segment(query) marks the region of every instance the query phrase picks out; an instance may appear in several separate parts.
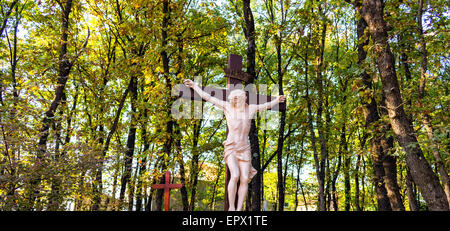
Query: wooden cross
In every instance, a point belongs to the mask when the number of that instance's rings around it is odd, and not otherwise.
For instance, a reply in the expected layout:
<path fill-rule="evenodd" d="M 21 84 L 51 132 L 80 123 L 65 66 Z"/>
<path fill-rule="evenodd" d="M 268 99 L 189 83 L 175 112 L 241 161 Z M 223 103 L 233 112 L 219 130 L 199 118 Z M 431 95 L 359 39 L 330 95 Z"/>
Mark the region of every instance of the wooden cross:
<path fill-rule="evenodd" d="M 165 174 L 165 183 L 163 184 L 156 184 L 152 185 L 152 188 L 157 189 L 164 189 L 165 196 L 164 199 L 164 207 L 165 211 L 169 211 L 170 197 L 169 199 L 170 193 L 170 189 L 177 188 L 181 188 L 182 186 L 182 184 L 170 184 L 170 171 L 167 171 Z"/>
<path fill-rule="evenodd" d="M 224 101 L 227 101 L 228 96 L 232 90 L 238 88 L 242 82 L 248 83 L 251 77 L 248 73 L 242 71 L 242 56 L 233 54 L 228 56 L 228 67 L 223 69 L 227 78 L 227 89 L 219 89 L 201 86 L 200 86 L 204 91 L 208 93 L 212 96 L 220 99 Z M 246 91 L 247 97 L 247 104 L 263 104 L 272 100 L 276 99 L 276 97 L 264 95 L 256 94 L 255 93 Z M 203 100 L 194 90 L 188 87 L 183 84 L 178 85 L 179 89 L 178 97 L 180 97 L 192 100 Z M 230 178 L 230 172 L 227 166 L 226 167 L 225 197 L 224 209 L 227 211 L 229 206 L 227 189 Z M 286 101 L 270 109 L 276 111 L 286 111 Z M 237 191 L 238 193 L 239 181 L 236 193 L 235 201 L 237 205 L 238 198 Z M 228 134 L 228 127 L 227 129 L 227 136 Z"/>

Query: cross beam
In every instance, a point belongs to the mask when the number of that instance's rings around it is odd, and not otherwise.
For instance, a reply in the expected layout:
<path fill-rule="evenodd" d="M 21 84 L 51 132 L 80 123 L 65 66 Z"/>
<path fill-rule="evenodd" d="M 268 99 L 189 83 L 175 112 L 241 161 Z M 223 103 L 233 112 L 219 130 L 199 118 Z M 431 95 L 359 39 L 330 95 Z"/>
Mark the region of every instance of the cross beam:
<path fill-rule="evenodd" d="M 240 87 L 243 81 L 247 84 L 251 76 L 249 74 L 241 70 L 242 66 L 242 57 L 238 55 L 231 54 L 228 59 L 228 68 L 224 69 L 228 82 L 227 89 L 220 89 L 202 86 L 198 86 L 203 90 L 212 96 L 222 100 L 227 101 L 228 96 L 232 90 Z M 177 87 L 178 97 L 193 100 L 204 100 L 192 89 L 183 84 L 179 84 Z M 246 91 L 247 97 L 247 104 L 262 104 L 276 99 L 276 97 L 259 94 L 256 94 L 252 92 Z M 286 111 L 286 101 L 269 109 L 275 111 Z"/>
<path fill-rule="evenodd" d="M 198 86 L 204 91 L 212 96 L 222 100 L 227 101 L 228 96 L 232 90 L 238 88 L 236 85 L 229 88 L 231 89 L 219 89 L 210 87 Z M 271 102 L 273 100 L 277 97 L 259 94 L 251 93 L 253 92 L 246 91 L 247 99 L 247 104 L 263 104 L 267 102 Z M 183 84 L 179 84 L 178 87 L 179 92 L 178 93 L 178 97 L 189 99 L 193 100 L 204 101 L 194 90 L 190 88 Z M 286 111 L 286 102 L 282 102 L 272 108 L 269 110 L 278 111 Z"/>

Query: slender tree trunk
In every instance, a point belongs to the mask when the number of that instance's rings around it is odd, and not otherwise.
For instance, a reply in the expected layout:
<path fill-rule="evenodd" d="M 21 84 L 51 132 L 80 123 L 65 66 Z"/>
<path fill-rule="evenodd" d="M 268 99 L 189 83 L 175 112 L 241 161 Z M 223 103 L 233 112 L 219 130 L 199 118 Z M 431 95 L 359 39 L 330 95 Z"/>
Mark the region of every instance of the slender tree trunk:
<path fill-rule="evenodd" d="M 103 163 L 105 159 L 112 138 L 114 134 L 117 129 L 122 110 L 126 99 L 131 88 L 133 83 L 131 78 L 130 81 L 121 98 L 114 119 L 113 124 L 109 132 L 105 142 L 99 162 L 99 167 L 98 165 L 94 183 L 93 185 L 94 199 L 92 209 L 94 211 L 98 210 L 100 205 L 101 199 L 100 195 L 103 190 L 102 178 L 103 174 Z"/>
<path fill-rule="evenodd" d="M 396 159 L 395 157 L 387 154 L 383 162 L 383 166 L 385 171 L 385 182 L 386 182 L 385 186 L 387 190 L 388 196 L 390 201 L 391 207 L 393 211 L 403 211 L 405 210 L 401 196 L 399 187 L 397 183 L 397 178 Z"/>
<path fill-rule="evenodd" d="M 325 180 L 326 184 L 325 187 L 326 205 L 326 209 L 327 211 L 331 211 L 331 208 L 332 196 L 330 192 L 330 190 L 332 183 L 332 176 L 331 176 L 328 174 L 325 175 Z M 330 173 L 332 172 L 330 169 L 330 161 L 328 158 L 326 161 L 326 172 Z"/>
<path fill-rule="evenodd" d="M 366 185 L 365 182 L 366 170 L 366 166 L 364 156 L 362 156 L 363 170 L 361 180 L 362 184 L 362 188 L 361 203 L 361 210 L 364 211 L 365 201 L 365 197 L 366 199 L 365 194 L 366 196 L 365 189 Z"/>
<path fill-rule="evenodd" d="M 303 148 L 303 144 L 304 138 L 303 135 L 301 139 L 300 152 L 300 157 L 297 159 L 296 155 L 294 155 L 294 160 L 296 164 L 296 181 L 295 200 L 295 204 L 294 211 L 297 211 L 298 206 L 299 202 L 298 197 L 299 197 L 298 193 L 301 185 L 300 178 L 300 171 L 302 166 L 303 160 L 303 152 L 304 154 Z M 303 195 L 303 191 L 302 189 L 302 193 Z M 292 178 L 294 178 L 293 175 Z M 293 172 L 292 175 L 294 174 Z"/>
<path fill-rule="evenodd" d="M 423 113 L 423 122 L 429 141 L 431 145 L 431 150 L 433 154 L 438 172 L 441 177 L 441 180 L 443 184 L 445 193 L 450 207 L 450 179 L 447 171 L 443 162 L 442 161 L 439 149 L 439 144 L 436 140 L 434 136 L 434 130 L 432 124 L 432 119 L 430 114 L 425 110 Z M 421 62 L 420 66 L 421 76 L 419 84 L 418 97 L 419 105 L 424 106 L 420 103 L 424 98 L 426 93 L 425 89 L 427 76 L 428 66 L 428 55 L 425 38 L 423 32 L 422 20 L 423 10 L 423 0 L 419 0 L 419 7 L 417 20 L 419 36 L 420 44 L 421 58 Z"/>
<path fill-rule="evenodd" d="M 175 137 L 175 145 L 177 153 L 177 160 L 179 164 L 180 170 L 180 179 L 182 186 L 180 190 L 182 200 L 183 210 L 184 211 L 189 211 L 189 207 L 188 194 L 186 188 L 186 176 L 184 163 L 181 144 L 182 135 L 181 134 L 180 127 L 176 122 L 175 125 L 174 131 Z M 192 175 L 192 167 L 191 170 L 190 174 Z"/>
<path fill-rule="evenodd" d="M 72 0 L 68 0 L 65 5 L 61 10 L 62 29 L 61 44 L 59 55 L 59 68 L 58 72 L 57 85 L 55 89 L 55 96 L 47 111 L 46 111 L 39 130 L 39 138 L 37 148 L 37 153 L 36 160 L 33 171 L 30 178 L 30 183 L 27 192 L 28 203 L 26 207 L 27 210 L 31 210 L 34 206 L 35 201 L 39 194 L 40 190 L 38 187 L 43 177 L 41 170 L 45 169 L 47 165 L 47 144 L 49 133 L 49 129 L 52 123 L 56 111 L 63 97 L 65 86 L 69 77 L 69 74 L 73 64 L 69 58 L 67 52 L 69 29 L 69 18 L 72 8 Z"/>
<path fill-rule="evenodd" d="M 338 195 L 336 187 L 337 179 L 338 178 L 341 164 L 341 160 L 342 158 L 340 154 L 338 157 L 338 162 L 336 167 L 335 172 L 333 175 L 332 184 L 331 186 L 332 196 L 333 207 L 334 211 L 338 211 Z"/>
<path fill-rule="evenodd" d="M 409 82 L 412 78 L 408 62 L 409 56 L 408 58 L 407 51 L 411 49 L 410 45 L 404 42 L 404 36 L 403 34 L 399 34 L 399 40 L 401 41 L 400 45 L 403 50 L 400 55 L 400 60 L 403 68 L 405 79 L 405 80 Z M 408 169 L 407 168 L 406 180 L 405 178 L 406 183 L 405 185 L 406 189 L 406 193 L 409 199 L 409 205 L 410 211 L 418 211 L 419 209 L 416 199 L 416 195 L 414 191 L 414 187 L 413 185 L 414 183 Z M 408 97 L 404 100 L 406 100 L 406 106 L 410 108 L 411 108 L 412 101 L 411 103 L 411 97 Z M 410 115 L 409 120 L 412 121 L 412 117 Z"/>
<path fill-rule="evenodd" d="M 2 129 L 5 147 L 5 159 L 9 159 L 9 164 L 10 166 L 8 175 L 12 178 L 6 183 L 7 199 L 7 207 L 3 207 L 5 208 L 9 207 L 8 211 L 9 210 L 16 206 L 15 199 L 16 190 L 17 186 L 17 173 L 16 153 L 20 153 L 20 149 L 18 149 L 16 135 L 13 131 L 17 130 L 17 114 L 19 98 L 17 78 L 16 77 L 17 64 L 19 60 L 17 56 L 18 47 L 17 44 L 17 32 L 21 17 L 21 10 L 19 11 L 15 1 L 11 5 L 12 8 L 4 15 L 4 22 L 6 23 L 11 12 L 13 7 L 15 12 L 15 20 L 13 28 L 14 29 L 13 36 L 13 42 L 12 46 L 7 32 L 6 37 L 8 43 L 9 51 L 10 65 L 11 69 L 10 73 L 12 82 L 13 104 L 12 108 L 8 110 L 10 113 L 9 118 L 11 118 L 9 123 L 10 127 L 10 131 L 7 130 L 5 135 L 4 126 L 2 126 Z M 2 27 L 2 31 L 0 31 L 0 39 L 3 31 L 4 27 Z M 1 91 L 0 93 L 0 99 L 3 105 L 3 101 L 1 98 Z M 3 171 L 0 175 L 4 175 Z"/>
<path fill-rule="evenodd" d="M 1 12 L 3 17 L 3 20 L 0 29 L 0 38 L 2 37 L 4 29 L 6 28 L 9 17 L 10 16 L 12 12 L 14 7 L 15 7 L 18 2 L 18 0 L 13 0 L 10 5 L 8 10 L 5 12 Z"/>
<path fill-rule="evenodd" d="M 354 176 L 355 184 L 355 205 L 356 211 L 362 211 L 362 209 L 360 205 L 360 195 L 359 178 L 359 171 L 361 160 L 361 155 L 358 154 L 356 163 Z"/>
<path fill-rule="evenodd" d="M 192 152 L 193 154 L 191 168 L 191 177 L 190 181 L 191 189 L 191 198 L 189 206 L 189 211 L 194 211 L 195 207 L 195 200 L 198 181 L 199 169 L 199 161 L 200 153 L 198 149 L 198 143 L 202 121 L 202 119 L 201 119 L 196 123 L 194 124 L 193 131 L 193 141 Z"/>
<path fill-rule="evenodd" d="M 414 189 L 414 183 L 411 176 L 409 169 L 407 169 L 406 182 L 406 186 L 407 194 L 409 202 L 409 207 L 410 211 L 419 211 L 419 207 L 418 203 L 416 199 L 416 193 Z"/>
<path fill-rule="evenodd" d="M 382 0 L 363 0 L 361 6 L 357 6 L 358 11 L 368 24 L 369 31 L 374 42 L 376 55 L 383 89 L 386 95 L 385 101 L 393 131 L 399 143 L 406 152 L 406 162 L 411 171 L 411 175 L 419 188 L 430 210 L 449 210 L 449 205 L 445 193 L 440 184 L 439 180 L 434 173 L 424 156 L 414 131 L 412 124 L 403 108 L 403 102 L 395 70 L 395 60 L 389 46 L 386 25 L 384 18 L 384 4 Z"/>
<path fill-rule="evenodd" d="M 251 76 L 248 83 L 253 83 L 256 79 L 255 61 L 256 53 L 256 37 L 255 28 L 253 14 L 251 9 L 250 0 L 243 0 L 243 13 L 245 24 L 244 33 L 247 40 L 247 73 Z M 261 160 L 259 146 L 258 133 L 258 129 L 254 119 L 252 119 L 249 134 L 249 139 L 251 148 L 252 158 L 252 165 L 259 173 L 261 170 Z M 251 211 L 261 211 L 261 179 L 262 173 L 256 175 L 252 180 L 250 184 L 249 188 L 251 192 Z"/>
<path fill-rule="evenodd" d="M 393 149 L 394 145 L 394 141 L 393 136 L 387 137 L 387 133 L 391 128 L 390 124 L 385 124 L 381 126 L 381 132 L 380 143 L 382 147 L 381 149 L 383 153 L 382 163 L 384 170 L 384 181 L 391 207 L 393 211 L 403 211 L 405 210 L 401 196 L 399 187 L 397 181 L 397 172 L 396 157 L 391 154 L 391 150 Z M 384 94 L 383 94 L 380 111 L 381 115 L 387 116 L 387 111 L 383 108 L 385 108 L 384 101 Z"/>
<path fill-rule="evenodd" d="M 382 165 L 383 155 L 380 138 L 378 133 L 378 131 L 372 139 L 372 159 L 374 176 L 373 177 L 373 181 L 375 186 L 377 197 L 378 211 L 388 211 L 392 210 L 387 193 L 385 186 L 384 179 L 385 174 L 384 169 Z M 366 58 L 367 54 L 363 47 L 368 44 L 369 40 L 368 36 L 365 32 L 367 25 L 366 21 L 362 18 L 360 18 L 357 23 L 357 34 L 359 42 L 358 43 L 358 65 L 362 65 Z M 370 128 L 380 119 L 377 108 L 377 104 L 373 96 L 369 101 L 363 102 L 365 110 L 364 114 L 365 118 L 365 126 L 370 130 L 375 130 Z M 363 89 L 372 90 L 372 85 L 371 78 L 365 70 L 361 75 L 364 85 Z"/>
<path fill-rule="evenodd" d="M 320 160 L 317 158 L 315 158 L 317 175 L 319 186 L 319 207 L 320 211 L 326 211 L 326 207 L 325 186 L 325 167 L 328 156 L 327 144 L 325 131 L 322 120 L 323 104 L 324 97 L 323 90 L 323 78 L 322 74 L 323 64 L 323 57 L 325 46 L 326 29 L 327 25 L 325 21 L 322 21 L 321 36 L 320 48 L 316 50 L 316 76 L 315 81 L 316 87 L 318 91 L 318 106 L 316 118 L 317 128 L 319 137 L 320 149 Z"/>
<path fill-rule="evenodd" d="M 52 188 L 51 197 L 49 200 L 49 210 L 60 210 L 61 205 L 63 202 L 64 198 L 62 194 L 62 181 L 60 173 L 52 179 Z M 66 135 L 64 141 L 64 147 L 70 142 L 71 133 L 72 129 L 71 127 L 72 117 L 74 114 L 76 109 L 78 96 L 79 94 L 78 90 L 78 86 L 76 86 L 75 91 L 74 100 L 71 108 L 67 117 L 67 124 Z M 63 161 L 66 154 L 66 150 L 63 146 L 63 150 L 59 151 L 59 145 L 61 141 L 59 137 L 60 135 L 58 131 L 58 140 L 57 138 L 58 144 L 55 150 L 57 151 L 57 155 L 55 155 L 54 161 L 57 166 L 58 173 L 59 172 L 61 171 L 59 167 L 61 165 L 61 161 Z M 65 107 L 67 99 L 64 93 L 62 103 Z M 61 119 L 63 116 L 63 109 L 60 109 Z M 62 130 L 60 128 L 55 131 Z M 61 120 L 59 123 L 61 127 Z"/>
<path fill-rule="evenodd" d="M 298 175 L 299 169 L 297 172 L 297 177 L 295 185 L 296 185 L 294 197 L 294 211 L 297 211 L 299 199 L 298 201 L 299 182 L 299 173 Z M 293 173 L 292 174 L 292 178 L 294 178 Z"/>
<path fill-rule="evenodd" d="M 338 211 L 338 202 L 336 185 L 337 179 L 339 175 L 340 170 L 342 161 L 342 156 L 344 156 L 346 151 L 343 151 L 347 149 L 343 147 L 345 142 L 343 139 L 345 139 L 345 134 L 344 129 L 345 131 L 345 125 L 343 125 L 341 132 L 341 139 L 339 149 L 338 159 L 337 162 L 336 167 L 332 176 L 331 185 L 332 197 L 331 199 L 333 203 L 333 207 L 334 211 Z"/>
<path fill-rule="evenodd" d="M 128 184 L 128 211 L 132 211 L 134 206 L 134 199 L 136 182 L 138 174 L 139 163 L 137 162 L 136 162 L 134 174 L 132 177 L 130 177 Z"/>
<path fill-rule="evenodd" d="M 94 196 L 91 210 L 95 211 L 99 210 L 101 202 L 101 194 L 103 190 L 102 173 L 103 163 L 107 150 L 105 152 L 105 146 L 104 122 L 101 122 L 99 126 L 99 137 L 98 142 L 102 150 L 101 151 L 102 155 L 100 157 L 99 165 L 96 172 L 95 177 L 93 184 L 93 192 Z M 105 90 L 108 80 L 110 67 L 113 62 L 115 62 L 115 52 L 116 42 L 113 46 L 111 43 L 113 38 L 109 37 L 108 42 L 108 49 L 107 58 L 108 62 L 106 66 L 105 70 L 103 74 L 103 83 L 101 87 L 101 93 Z M 100 110 L 100 115 L 103 120 L 103 116 L 105 109 L 105 105 L 103 102 L 104 98 L 103 94 L 99 94 Z M 119 113 L 115 116 L 120 116 L 120 114 L 122 107 L 120 107 Z M 125 100 L 128 94 L 128 89 L 127 94 L 121 99 Z M 116 129 L 113 125 L 113 134 Z"/>
<path fill-rule="evenodd" d="M 348 158 L 347 151 L 346 131 L 345 121 L 344 123 L 341 132 L 341 142 L 344 159 L 344 179 L 345 207 L 345 211 L 350 211 L 351 197 L 350 172 L 350 168 L 351 160 L 349 156 Z"/>
<path fill-rule="evenodd" d="M 220 179 L 221 173 L 223 171 L 222 169 L 222 165 L 219 165 L 219 166 L 215 182 L 213 187 L 211 199 L 210 206 L 210 210 L 213 211 L 215 210 L 215 199 L 217 191 L 219 179 Z"/>
<path fill-rule="evenodd" d="M 66 97 L 64 94 L 61 104 L 59 108 L 59 115 L 55 120 L 52 125 L 52 129 L 55 133 L 55 144 L 54 149 L 55 154 L 52 156 L 50 168 L 53 173 L 50 181 L 51 187 L 51 191 L 49 197 L 49 201 L 47 206 L 47 210 L 52 211 L 58 211 L 60 203 L 62 203 L 63 198 L 61 194 L 62 193 L 61 189 L 62 179 L 61 168 L 59 168 L 60 163 L 59 163 L 61 155 L 60 149 L 61 143 L 62 118 L 63 114 L 64 107 L 66 107 Z"/>
<path fill-rule="evenodd" d="M 141 130 L 141 135 L 143 142 L 143 151 L 144 156 L 140 162 L 139 165 L 139 175 L 136 190 L 136 211 L 141 211 L 142 209 L 142 201 L 143 197 L 142 192 L 143 190 L 145 193 L 144 177 L 147 170 L 147 161 L 149 154 L 150 144 L 149 135 L 147 132 L 147 127 L 149 123 L 148 111 L 147 107 L 144 107 L 139 117 L 143 118 L 143 120 Z M 149 98 L 145 98 L 144 102 L 146 105 L 149 101 Z M 144 87 L 141 87 L 142 91 L 144 91 Z M 145 199 L 145 194 L 144 197 Z"/>
<path fill-rule="evenodd" d="M 382 155 L 383 151 L 379 142 L 378 138 L 373 138 L 374 140 L 372 143 L 372 157 L 374 176 L 373 178 L 377 196 L 378 210 L 381 211 L 391 211 L 392 209 L 388 195 L 385 185 L 384 179 L 385 177 L 385 173 L 383 165 L 383 157 Z"/>
<path fill-rule="evenodd" d="M 280 123 L 278 136 L 277 147 L 277 174 L 278 180 L 277 184 L 278 192 L 278 211 L 284 211 L 285 192 L 282 169 L 283 171 L 282 160 L 284 141 L 284 135 L 286 115 L 286 111 L 281 111 Z M 276 39 L 277 61 L 278 85 L 279 91 L 279 95 L 284 95 L 283 88 L 283 74 L 282 65 L 281 46 L 281 42 L 282 38 L 279 34 Z"/>
<path fill-rule="evenodd" d="M 145 207 L 145 210 L 146 212 L 154 210 L 153 209 L 153 204 L 152 206 L 153 197 L 155 189 L 153 188 L 151 188 L 149 193 Z M 153 175 L 156 172 L 159 165 L 159 163 L 162 159 L 163 158 L 159 158 L 154 162 L 153 169 Z M 153 178 L 151 185 L 157 184 L 155 183 L 157 182 L 156 178 Z"/>
<path fill-rule="evenodd" d="M 136 211 L 141 211 L 142 209 L 142 201 L 143 197 L 142 192 L 145 191 L 145 187 L 143 183 L 144 179 L 143 179 L 147 170 L 147 161 L 148 153 L 150 146 L 150 144 L 148 138 L 146 126 L 148 122 L 144 122 L 144 126 L 141 129 L 141 134 L 144 144 L 143 150 L 144 156 L 140 162 L 139 165 L 139 175 L 136 188 Z M 145 111 L 144 116 L 144 120 L 148 120 L 147 113 Z"/>
<path fill-rule="evenodd" d="M 123 202 L 125 195 L 125 193 L 127 186 L 130 181 L 132 164 L 135 146 L 136 137 L 137 109 L 137 78 L 134 74 L 131 78 L 131 84 L 130 91 L 131 95 L 130 99 L 131 109 L 131 117 L 129 131 L 127 141 L 127 148 L 125 153 L 124 164 L 124 172 L 121 179 L 121 185 L 119 198 L 120 202 Z M 129 186 L 129 191 L 131 194 L 131 189 Z M 131 210 L 130 205 L 128 210 Z M 133 198 L 127 198 L 130 200 Z"/>
<path fill-rule="evenodd" d="M 306 95 L 308 115 L 308 125 L 310 132 L 311 146 L 313 150 L 313 154 L 315 166 L 316 174 L 319 186 L 319 210 L 324 211 L 325 211 L 325 205 L 324 186 L 324 182 L 322 176 L 321 178 L 320 170 L 320 166 L 317 149 L 316 144 L 316 135 L 314 129 L 311 100 L 309 95 L 308 66 L 308 56 L 306 51 L 304 60 L 305 64 L 305 77 L 306 91 Z"/>
<path fill-rule="evenodd" d="M 308 211 L 308 205 L 305 194 L 303 188 L 302 184 L 303 183 L 299 182 L 300 189 L 302 194 L 303 199 L 306 211 Z"/>
<path fill-rule="evenodd" d="M 172 84 L 171 80 L 169 76 L 170 72 L 170 68 L 169 63 L 170 63 L 169 56 L 166 50 L 168 45 L 168 34 L 170 15 L 170 7 L 169 0 L 163 0 L 163 7 L 162 11 L 163 15 L 162 21 L 161 40 L 161 46 L 162 48 L 160 53 L 163 66 L 163 72 L 164 78 L 166 85 L 166 89 L 169 94 L 172 88 Z M 168 157 L 170 157 L 173 141 L 173 134 L 174 122 L 170 116 L 166 123 L 166 127 L 165 131 L 167 135 L 166 139 L 163 146 L 163 153 Z M 155 211 L 162 211 L 163 194 L 163 190 L 157 190 L 156 197 L 156 202 Z M 167 102 L 167 110 L 166 112 L 169 116 L 171 106 L 173 102 L 172 97 L 169 97 L 169 102 Z M 165 160 L 162 160 L 161 164 L 161 168 L 165 173 L 166 167 Z M 160 180 L 160 184 L 164 184 L 166 179 L 162 176 Z"/>
<path fill-rule="evenodd" d="M 181 197 L 182 199 L 183 211 L 194 210 L 194 202 L 193 198 L 195 198 L 195 187 L 189 186 L 192 183 L 187 183 L 186 178 L 184 158 L 183 156 L 181 144 L 182 134 L 181 136 L 180 126 L 175 122 L 175 145 L 178 156 L 177 155 L 177 160 L 179 164 L 180 179 L 182 186 L 180 189 Z M 179 76 L 183 71 L 184 66 L 183 63 L 183 53 L 184 45 L 183 32 L 178 34 L 176 42 L 178 50 L 178 53 L 176 61 L 177 68 L 176 69 L 175 76 Z M 192 207 L 190 207 L 189 202 L 187 188 L 192 187 L 191 199 Z M 191 166 L 190 171 L 190 177 L 192 178 L 193 173 L 193 169 Z M 193 158 L 194 160 L 196 155 L 193 148 Z M 194 131 L 194 139 L 198 139 L 198 134 L 196 137 Z M 198 166 L 198 156 L 196 162 Z M 195 129 L 195 125 L 198 123 L 195 123 L 194 127 Z M 198 170 L 196 170 L 196 168 L 194 172 Z"/>

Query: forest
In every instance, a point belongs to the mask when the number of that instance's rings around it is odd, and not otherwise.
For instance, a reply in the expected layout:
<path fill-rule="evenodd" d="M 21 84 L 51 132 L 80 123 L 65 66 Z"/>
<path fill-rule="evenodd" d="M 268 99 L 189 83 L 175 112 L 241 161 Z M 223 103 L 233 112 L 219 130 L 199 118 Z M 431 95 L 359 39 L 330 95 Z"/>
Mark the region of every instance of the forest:
<path fill-rule="evenodd" d="M 198 101 L 200 113 L 190 118 L 175 118 L 171 110 L 178 99 L 172 89 L 186 79 L 193 79 L 198 85 L 226 88 L 225 70 L 230 53 L 243 56 L 243 70 L 249 75 L 249 83 L 275 89 L 266 94 L 286 96 L 286 110 L 261 112 L 252 120 L 249 138 L 252 156 L 251 163 L 259 171 L 250 183 L 245 205 L 246 211 L 448 211 L 450 200 L 450 140 L 449 111 L 450 51 L 449 4 L 443 0 L 149 0 L 0 0 L 0 211 L 163 211 L 164 193 L 151 187 L 164 181 L 164 172 L 172 172 L 172 182 L 184 185 L 171 191 L 171 210 L 193 211 L 224 210 L 225 170 L 222 142 L 226 139 L 226 120 L 210 103 Z"/>

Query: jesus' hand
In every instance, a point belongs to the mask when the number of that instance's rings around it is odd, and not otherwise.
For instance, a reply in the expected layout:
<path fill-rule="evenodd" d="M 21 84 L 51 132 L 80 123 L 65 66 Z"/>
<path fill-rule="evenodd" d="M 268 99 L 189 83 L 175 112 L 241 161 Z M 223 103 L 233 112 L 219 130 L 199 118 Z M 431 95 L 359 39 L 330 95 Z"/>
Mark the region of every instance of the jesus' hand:
<path fill-rule="evenodd" d="M 184 79 L 184 84 L 190 88 L 194 88 L 195 86 L 195 84 L 192 80 L 188 79 Z"/>
<path fill-rule="evenodd" d="M 284 95 L 282 95 L 278 97 L 279 102 L 281 103 L 285 102 L 286 98 Z"/>

